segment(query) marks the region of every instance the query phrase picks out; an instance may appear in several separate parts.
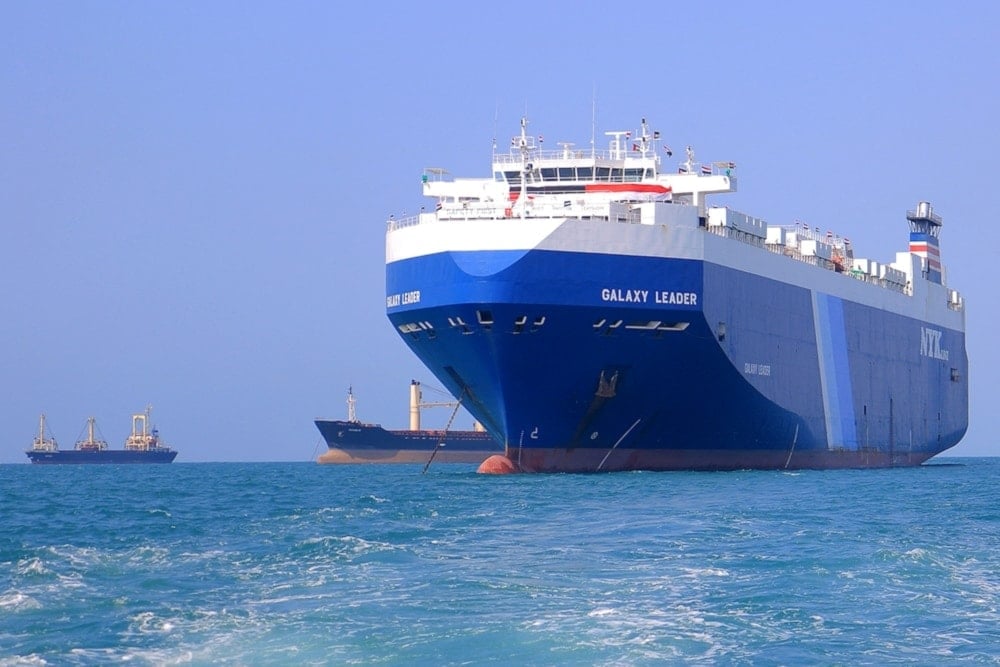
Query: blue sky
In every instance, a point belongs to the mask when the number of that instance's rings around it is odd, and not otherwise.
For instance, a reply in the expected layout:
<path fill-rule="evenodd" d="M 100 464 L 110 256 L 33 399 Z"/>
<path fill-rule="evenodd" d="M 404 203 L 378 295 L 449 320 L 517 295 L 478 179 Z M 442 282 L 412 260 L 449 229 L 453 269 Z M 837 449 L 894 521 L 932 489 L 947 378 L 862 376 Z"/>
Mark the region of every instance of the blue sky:
<path fill-rule="evenodd" d="M 421 169 L 436 165 L 462 176 L 487 176 L 492 138 L 515 135 L 522 113 L 547 141 L 589 142 L 595 114 L 599 131 L 636 128 L 644 115 L 674 148 L 691 144 L 701 159 L 737 161 L 741 191 L 720 201 L 776 225 L 804 221 L 849 237 L 859 255 L 887 261 L 907 245 L 906 209 L 926 198 L 945 219 L 940 245 L 949 283 L 966 297 L 972 407 L 970 433 L 950 455 L 998 455 L 997 373 L 995 276 L 1000 235 L 994 212 L 996 159 L 1000 153 L 995 3 L 863 2 L 824 3 L 512 3 L 325 3 L 7 2 L 0 9 L 0 462 L 23 462 L 41 411 L 63 447 L 72 446 L 91 414 L 113 446 L 124 442 L 132 414 L 150 404 L 161 433 L 185 461 L 311 460 L 321 449 L 314 417 L 346 417 L 345 392 L 353 384 L 361 420 L 406 426 L 409 381 L 435 382 L 393 331 L 384 313 L 384 232 L 386 218 L 421 207 Z M 450 413 L 442 409 L 425 415 L 425 425 L 443 426 Z"/>

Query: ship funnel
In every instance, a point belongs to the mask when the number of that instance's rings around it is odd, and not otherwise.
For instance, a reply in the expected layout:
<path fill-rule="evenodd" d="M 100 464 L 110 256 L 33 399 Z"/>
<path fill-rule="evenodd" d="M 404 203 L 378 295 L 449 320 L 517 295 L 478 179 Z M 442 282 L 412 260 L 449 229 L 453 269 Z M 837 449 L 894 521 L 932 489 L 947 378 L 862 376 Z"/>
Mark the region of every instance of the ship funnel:
<path fill-rule="evenodd" d="M 925 201 L 919 201 L 914 211 L 907 211 L 907 219 L 910 225 L 910 253 L 917 256 L 921 259 L 922 273 L 927 280 L 934 283 L 943 284 L 939 236 L 943 222 L 941 217 L 933 212 L 931 204 Z"/>

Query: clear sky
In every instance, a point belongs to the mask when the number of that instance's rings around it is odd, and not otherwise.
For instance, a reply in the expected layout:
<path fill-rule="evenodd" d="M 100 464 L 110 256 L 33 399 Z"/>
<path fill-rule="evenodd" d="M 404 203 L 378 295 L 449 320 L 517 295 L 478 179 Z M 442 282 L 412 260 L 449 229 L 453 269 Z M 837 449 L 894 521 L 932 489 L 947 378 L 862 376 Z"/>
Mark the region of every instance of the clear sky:
<path fill-rule="evenodd" d="M 850 237 L 858 255 L 889 262 L 908 245 L 906 210 L 925 198 L 945 220 L 940 243 L 949 283 L 966 297 L 972 409 L 970 433 L 950 455 L 1000 455 L 996 344 L 998 239 L 996 188 L 1000 3 L 987 2 L 718 3 L 714 2 L 546 3 L 517 1 L 500 3 L 164 2 L 5 2 L 0 11 L 0 462 L 23 462 L 42 411 L 62 447 L 71 447 L 91 414 L 112 446 L 122 446 L 133 414 L 152 404 L 154 421 L 181 461 L 311 461 L 322 449 L 314 417 L 346 418 L 345 391 L 353 384 L 361 420 L 406 427 L 410 379 L 436 383 L 400 340 L 384 315 L 384 220 L 420 209 L 422 168 L 439 165 L 460 176 L 488 176 L 491 139 L 512 137 L 526 112 L 533 133 L 586 146 L 596 117 L 597 132 L 637 128 L 643 115 L 674 149 L 692 144 L 699 159 L 737 162 L 740 192 L 716 200 L 777 225 L 802 221 Z M 425 425 L 443 427 L 450 412 L 440 408 L 425 415 Z M 463 413 L 455 427 L 472 425 Z"/>

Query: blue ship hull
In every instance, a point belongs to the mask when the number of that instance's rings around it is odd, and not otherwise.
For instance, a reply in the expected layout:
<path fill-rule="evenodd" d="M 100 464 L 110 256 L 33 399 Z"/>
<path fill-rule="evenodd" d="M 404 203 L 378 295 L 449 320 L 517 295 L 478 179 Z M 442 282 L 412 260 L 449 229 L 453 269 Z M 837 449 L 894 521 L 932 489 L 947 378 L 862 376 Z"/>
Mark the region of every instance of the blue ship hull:
<path fill-rule="evenodd" d="M 98 451 L 76 450 L 42 451 L 28 451 L 27 455 L 33 464 L 142 464 L 171 463 L 177 455 L 177 451 L 169 450 L 114 450 L 107 449 Z"/>
<path fill-rule="evenodd" d="M 451 463 L 480 463 L 492 454 L 503 453 L 503 448 L 491 435 L 483 431 L 387 430 L 378 425 L 338 420 L 316 420 L 315 423 L 329 449 L 318 459 L 318 463 L 426 463 L 434 453 L 434 462 Z"/>
<path fill-rule="evenodd" d="M 387 263 L 387 314 L 413 352 L 507 450 L 507 456 L 526 471 L 880 467 L 918 464 L 957 443 L 966 432 L 968 415 L 967 362 L 964 331 L 921 316 L 912 298 L 731 241 L 707 236 L 705 258 L 660 257 L 537 249 L 437 252 Z M 734 242 L 762 270 L 749 270 L 706 259 L 713 254 L 725 255 Z"/>

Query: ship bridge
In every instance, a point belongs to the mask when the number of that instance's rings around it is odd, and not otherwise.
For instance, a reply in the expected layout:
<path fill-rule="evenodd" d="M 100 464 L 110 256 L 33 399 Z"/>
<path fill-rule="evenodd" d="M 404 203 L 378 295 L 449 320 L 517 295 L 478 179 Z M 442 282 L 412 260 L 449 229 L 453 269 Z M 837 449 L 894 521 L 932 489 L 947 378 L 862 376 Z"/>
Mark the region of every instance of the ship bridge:
<path fill-rule="evenodd" d="M 612 202 L 675 201 L 696 206 L 701 216 L 705 214 L 705 195 L 734 192 L 736 188 L 735 162 L 702 163 L 695 160 L 693 148 L 687 146 L 685 160 L 674 173 L 663 173 L 658 147 L 670 158 L 672 151 L 660 142 L 660 132 L 649 132 L 645 119 L 634 139 L 631 131 L 606 132 L 610 139 L 607 150 L 579 150 L 571 143 L 561 142 L 556 150 L 542 149 L 542 137 L 535 138 L 526 133 L 527 120 L 522 119 L 520 136 L 513 137 L 508 152 L 494 150 L 492 162 L 493 178 L 452 180 L 443 168 L 427 168 L 423 176 L 423 194 L 437 200 L 438 217 L 474 217 L 478 218 L 533 217 L 532 209 L 548 209 L 553 204 L 569 216 L 580 215 L 579 208 Z"/>

